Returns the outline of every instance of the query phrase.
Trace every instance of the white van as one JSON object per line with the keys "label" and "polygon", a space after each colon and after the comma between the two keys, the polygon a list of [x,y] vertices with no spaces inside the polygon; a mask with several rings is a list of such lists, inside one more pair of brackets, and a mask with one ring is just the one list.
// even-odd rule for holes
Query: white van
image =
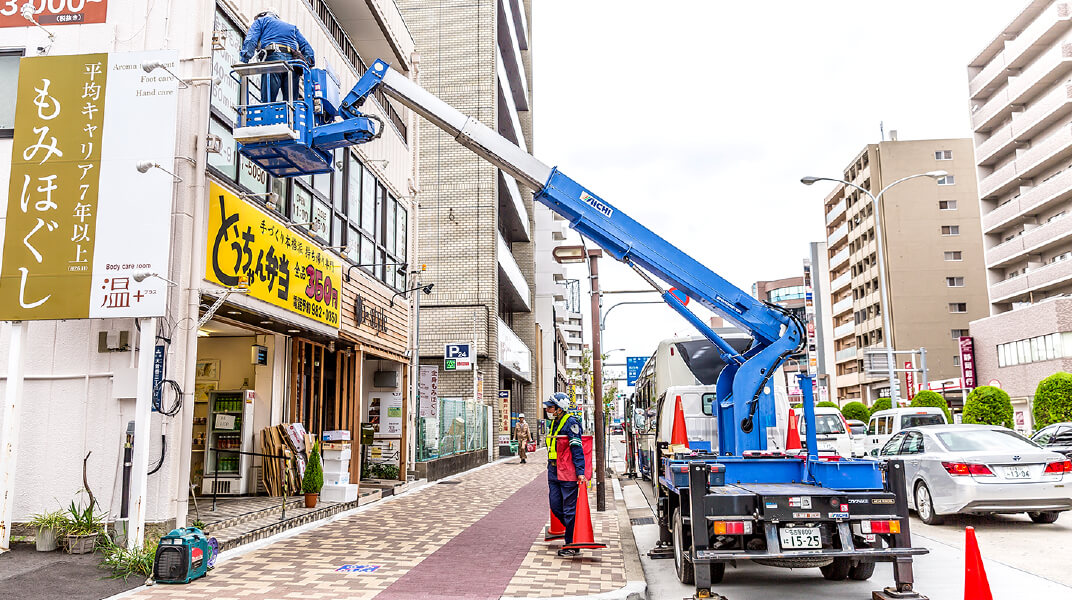
{"label": "white van", "polygon": [[937,407],[916,407],[914,408],[897,408],[878,411],[870,416],[866,437],[866,450],[869,455],[876,455],[878,450],[882,448],[891,437],[905,428],[922,426],[943,424],[947,423],[944,411]]}
{"label": "white van", "polygon": [[[833,451],[842,457],[849,458],[854,457],[852,435],[839,409],[830,407],[815,407],[815,413],[817,446],[819,451]],[[803,408],[795,410],[798,421],[799,433],[802,445],[806,445],[806,428]]]}

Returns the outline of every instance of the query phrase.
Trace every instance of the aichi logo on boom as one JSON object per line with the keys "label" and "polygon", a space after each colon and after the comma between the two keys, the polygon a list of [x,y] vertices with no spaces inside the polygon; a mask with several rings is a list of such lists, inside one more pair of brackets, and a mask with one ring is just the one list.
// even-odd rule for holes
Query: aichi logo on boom
{"label": "aichi logo on boom", "polygon": [[602,201],[586,192],[582,192],[580,198],[584,202],[588,204],[607,217],[610,217],[613,213],[613,209]]}

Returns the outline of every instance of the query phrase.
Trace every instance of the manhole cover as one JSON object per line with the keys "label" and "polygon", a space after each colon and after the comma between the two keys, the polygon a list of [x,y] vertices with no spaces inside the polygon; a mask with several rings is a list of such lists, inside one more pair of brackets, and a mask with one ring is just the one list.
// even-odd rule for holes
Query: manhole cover
{"label": "manhole cover", "polygon": [[458,481],[454,481],[452,480],[450,481],[439,481],[438,484],[441,485],[452,485],[459,484],[462,482]]}
{"label": "manhole cover", "polygon": [[650,525],[655,524],[654,517],[643,517],[641,518],[631,518],[630,521],[632,525]]}

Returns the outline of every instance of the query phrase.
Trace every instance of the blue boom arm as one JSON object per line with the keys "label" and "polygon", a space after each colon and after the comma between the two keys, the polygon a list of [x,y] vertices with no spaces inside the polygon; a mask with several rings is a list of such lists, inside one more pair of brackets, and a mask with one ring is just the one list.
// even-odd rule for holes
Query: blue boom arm
{"label": "blue boom arm", "polygon": [[[340,112],[344,120],[336,126],[368,127],[368,118],[359,108],[378,88],[454,136],[461,143],[536,191],[534,198],[568,220],[572,228],[633,269],[660,292],[667,303],[716,345],[727,364],[717,383],[720,454],[740,456],[744,451],[767,449],[767,429],[777,423],[769,380],[784,358],[799,349],[803,339],[802,326],[785,311],[755,299],[556,169],[550,168],[487,127],[452,108],[382,62],[376,60],[342,102]],[[663,286],[673,286],[753,336],[754,342],[747,352],[740,354]],[[365,140],[370,136],[360,132],[340,137]]]}

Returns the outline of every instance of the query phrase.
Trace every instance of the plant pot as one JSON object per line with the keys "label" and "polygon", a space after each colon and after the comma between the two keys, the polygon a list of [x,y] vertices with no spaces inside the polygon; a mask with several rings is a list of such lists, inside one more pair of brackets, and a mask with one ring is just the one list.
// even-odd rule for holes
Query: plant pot
{"label": "plant pot", "polygon": [[317,504],[319,493],[305,493],[304,496],[304,504],[305,508],[315,508]]}
{"label": "plant pot", "polygon": [[51,528],[39,528],[35,538],[36,550],[43,552],[55,551],[57,548],[57,541],[56,530]]}
{"label": "plant pot", "polygon": [[94,552],[98,534],[94,533],[93,534],[77,535],[68,534],[66,538],[68,554],[84,554]]}

